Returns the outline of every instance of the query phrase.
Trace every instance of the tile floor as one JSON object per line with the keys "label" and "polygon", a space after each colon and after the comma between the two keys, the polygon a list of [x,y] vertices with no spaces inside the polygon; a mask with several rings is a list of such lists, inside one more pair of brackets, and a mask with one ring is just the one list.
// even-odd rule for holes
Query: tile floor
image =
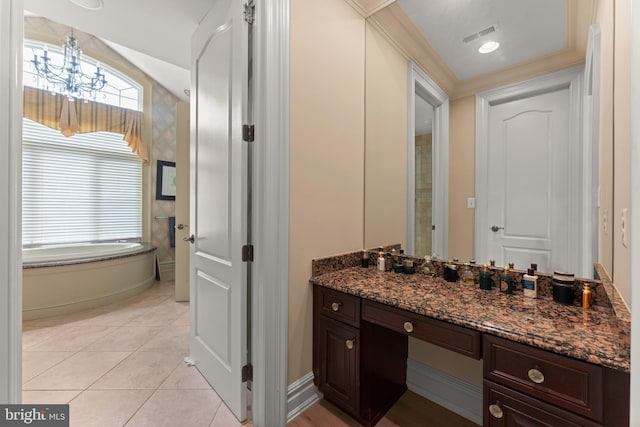
{"label": "tile floor", "polygon": [[70,426],[84,427],[135,426],[231,427],[240,425],[215,392],[195,368],[187,366],[183,361],[189,350],[189,303],[176,303],[173,298],[174,292],[173,280],[158,281],[142,294],[111,305],[62,316],[25,321],[23,325],[23,402],[28,403],[70,403]]}

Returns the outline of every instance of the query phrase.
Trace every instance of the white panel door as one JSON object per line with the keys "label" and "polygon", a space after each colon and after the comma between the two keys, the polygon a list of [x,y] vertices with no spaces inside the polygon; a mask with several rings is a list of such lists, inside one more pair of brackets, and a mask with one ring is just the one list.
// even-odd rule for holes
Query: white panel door
{"label": "white panel door", "polygon": [[567,269],[569,245],[569,161],[569,89],[554,91],[492,106],[489,111],[488,176],[488,222],[487,255],[501,266],[513,261],[518,269],[526,269],[530,263],[537,263],[540,271],[550,272],[556,269]]}
{"label": "white panel door", "polygon": [[247,232],[247,146],[242,137],[243,109],[246,103],[248,51],[247,24],[243,19],[242,2],[234,0],[218,0],[195,32],[192,41],[191,132],[191,213],[190,228],[193,235],[190,258],[191,357],[196,366],[240,421],[246,419],[246,383],[242,382],[241,371],[247,360],[247,264],[242,262],[241,255]]}

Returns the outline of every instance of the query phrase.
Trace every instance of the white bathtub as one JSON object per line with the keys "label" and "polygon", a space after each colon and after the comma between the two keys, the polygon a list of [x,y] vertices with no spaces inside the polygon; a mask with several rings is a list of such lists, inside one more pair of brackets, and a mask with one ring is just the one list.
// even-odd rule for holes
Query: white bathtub
{"label": "white bathtub", "polygon": [[23,263],[28,265],[36,263],[66,261],[73,261],[87,259],[103,258],[116,255],[127,255],[133,253],[139,252],[145,247],[141,243],[135,242],[124,242],[122,243],[88,243],[61,245],[50,245],[41,247],[27,248],[22,250]]}
{"label": "white bathtub", "polygon": [[153,283],[155,278],[155,247],[146,244],[134,243],[108,243],[84,245],[63,245],[23,250],[23,316],[25,320],[58,315],[105,305],[137,294],[143,291]]}

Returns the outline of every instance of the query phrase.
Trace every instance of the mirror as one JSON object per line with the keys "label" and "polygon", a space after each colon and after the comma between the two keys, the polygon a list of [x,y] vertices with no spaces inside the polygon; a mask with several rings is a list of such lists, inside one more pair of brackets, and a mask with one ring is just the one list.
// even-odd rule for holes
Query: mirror
{"label": "mirror", "polygon": [[408,194],[415,194],[413,211],[415,220],[407,222],[409,229],[413,224],[414,230],[408,231],[407,238],[409,242],[413,235],[413,250],[410,249],[412,243],[407,243],[407,247],[414,256],[422,257],[433,253],[433,241],[434,234],[432,229],[433,219],[433,131],[434,107],[420,93],[416,93],[414,107],[414,171],[414,191],[408,191]]}
{"label": "mirror", "polygon": [[[518,63],[506,71],[499,66],[492,73],[460,78],[445,67],[444,62],[410,16],[419,3],[451,4],[445,0],[397,0],[367,17],[366,32],[366,107],[364,247],[373,247],[399,241],[408,253],[418,256],[430,253],[439,258],[457,258],[463,261],[474,259],[486,263],[476,257],[476,213],[474,208],[476,193],[476,94],[568,67],[585,57],[587,35],[593,14],[583,14],[593,3],[568,2],[560,18],[567,22],[579,15],[588,17],[574,26],[577,36],[566,38],[568,46],[558,54],[558,59],[571,49],[573,63],[553,68],[544,61],[528,63],[529,72]],[[601,205],[593,208],[584,218],[580,232],[591,230],[593,243],[580,255],[592,262],[601,261],[609,270],[611,237],[598,230],[598,222],[607,209],[613,184],[605,176],[601,159],[610,155],[598,147],[599,121],[597,101],[590,109],[591,118],[592,150],[583,160],[593,166],[588,177],[592,189],[599,187]],[[451,124],[446,129],[446,161],[435,155],[439,145],[435,142],[436,132],[432,129],[432,149],[426,148],[427,130],[418,130],[427,118],[421,111],[438,108],[430,98],[414,91],[412,100],[409,77],[412,61],[443,91]],[[440,175],[447,179],[441,204],[436,199],[437,168],[447,170]],[[432,158],[432,204],[430,210],[426,162],[430,151]],[[590,262],[584,262],[585,267],[575,271],[579,276],[592,277]],[[507,59],[499,53],[491,59],[500,65]],[[444,27],[431,30],[442,31],[444,37],[450,36],[450,28]],[[509,2],[495,1],[496,7],[510,7]],[[430,211],[435,230],[427,230]],[[509,23],[503,22],[493,28],[497,33]],[[437,216],[438,208],[446,213],[439,223]],[[592,89],[592,78],[584,88]],[[612,88],[604,87],[606,96]],[[518,270],[527,267],[516,263]],[[431,239],[431,248],[424,242]],[[410,129],[413,123],[416,131]]]}

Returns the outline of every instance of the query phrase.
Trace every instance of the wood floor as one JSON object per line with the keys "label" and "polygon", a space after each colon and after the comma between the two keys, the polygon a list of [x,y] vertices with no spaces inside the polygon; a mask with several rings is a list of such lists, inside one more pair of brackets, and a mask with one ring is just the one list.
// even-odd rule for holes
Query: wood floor
{"label": "wood floor", "polygon": [[[379,422],[376,427],[390,427],[394,426],[409,427],[479,427],[478,425],[408,390]],[[289,423],[287,427],[361,427],[358,423],[327,401],[322,400],[311,407]]]}

